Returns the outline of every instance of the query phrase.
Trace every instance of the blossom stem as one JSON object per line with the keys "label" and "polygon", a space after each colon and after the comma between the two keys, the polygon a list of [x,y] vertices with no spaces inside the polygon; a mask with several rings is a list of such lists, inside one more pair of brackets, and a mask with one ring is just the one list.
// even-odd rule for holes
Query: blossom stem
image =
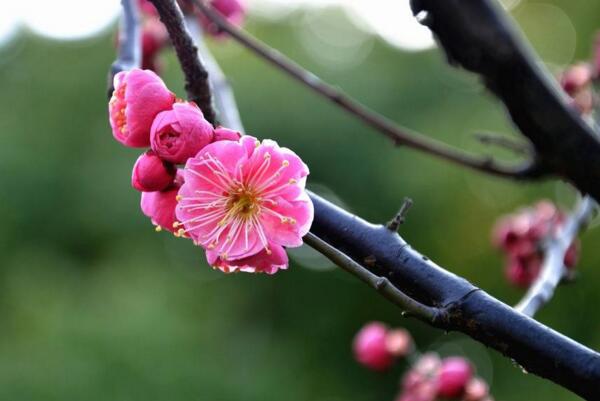
{"label": "blossom stem", "polygon": [[112,64],[110,68],[108,80],[108,98],[111,98],[114,89],[113,84],[113,78],[118,72],[130,70],[139,67],[141,63],[141,33],[139,12],[137,0],[121,0],[122,6],[122,17],[119,30],[117,54],[117,58]]}
{"label": "blossom stem", "polygon": [[397,288],[385,277],[378,276],[367,269],[342,252],[321,239],[314,234],[309,232],[303,239],[306,243],[326,257],[341,268],[358,278],[373,288],[387,299],[404,310],[403,315],[410,315],[431,323],[435,322],[438,318],[440,314],[437,308],[431,307],[423,304],[415,300],[404,293]]}
{"label": "blossom stem", "polygon": [[185,77],[186,82],[185,87],[189,100],[193,101],[199,106],[203,113],[206,120],[215,125],[216,119],[215,112],[212,103],[212,99],[208,81],[208,73],[200,61],[197,55],[197,50],[187,30],[183,19],[183,15],[175,0],[150,0],[157,10],[161,20],[164,24],[168,32]]}
{"label": "blossom stem", "polygon": [[585,196],[579,203],[556,235],[551,237],[545,246],[545,254],[540,273],[535,280],[519,303],[515,307],[516,310],[526,315],[531,317],[553,297],[556,288],[566,276],[568,272],[564,264],[565,254],[579,233],[584,230],[597,211],[598,206],[594,200],[589,196]]}

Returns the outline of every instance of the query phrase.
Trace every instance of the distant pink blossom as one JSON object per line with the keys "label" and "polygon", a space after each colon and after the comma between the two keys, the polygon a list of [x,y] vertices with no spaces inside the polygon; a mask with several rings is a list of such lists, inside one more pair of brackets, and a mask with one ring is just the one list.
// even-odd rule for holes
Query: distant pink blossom
{"label": "distant pink blossom", "polygon": [[150,139],[152,148],[156,154],[164,160],[177,164],[185,163],[191,157],[195,156],[198,152],[212,141],[213,137],[213,127],[204,117],[199,107],[193,102],[174,103],[172,109],[159,113],[154,120],[151,129]]}
{"label": "distant pink blossom", "polygon": [[175,100],[175,95],[169,91],[162,80],[154,72],[147,70],[134,69],[120,72],[114,76],[114,91],[109,104],[109,119],[115,139],[125,145],[132,147],[148,147],[150,143],[150,130],[153,120],[160,112],[171,108]]}
{"label": "distant pink blossom", "polygon": [[[237,26],[241,26],[243,24],[246,14],[246,5],[244,0],[211,0],[211,6],[231,23]],[[214,24],[203,15],[199,15],[199,22],[203,25],[205,30],[210,34],[214,36],[219,36],[223,33]]]}
{"label": "distant pink blossom", "polygon": [[173,183],[176,171],[175,167],[171,164],[165,162],[156,155],[156,153],[150,150],[144,153],[137,159],[132,172],[132,186],[139,191],[151,192],[164,190]]}
{"label": "distant pink blossom", "polygon": [[[237,266],[240,271],[266,271],[271,269],[256,265],[257,260],[252,260],[253,266],[247,265],[249,258],[262,252],[269,257],[279,253],[279,247],[296,247],[302,245],[302,238],[309,230],[313,217],[313,206],[304,188],[309,169],[296,154],[287,148],[280,148],[274,141],[268,140],[261,142],[251,136],[244,136],[238,141],[218,141],[206,146],[195,157],[188,159],[184,172],[185,182],[179,192],[179,203],[176,210],[180,234],[190,236],[194,242],[209,251],[209,262],[223,270]],[[272,263],[282,269],[281,258]]]}
{"label": "distant pink blossom", "polygon": [[388,369],[394,361],[394,356],[388,349],[386,345],[386,341],[388,330],[387,326],[379,322],[372,322],[365,325],[356,335],[353,342],[353,350],[356,360],[365,366],[371,369],[380,371]]}
{"label": "distant pink blossom", "polygon": [[473,376],[473,369],[469,361],[461,357],[449,357],[442,360],[442,362],[437,379],[438,385],[438,395],[444,398],[457,398],[463,395],[466,386]]}

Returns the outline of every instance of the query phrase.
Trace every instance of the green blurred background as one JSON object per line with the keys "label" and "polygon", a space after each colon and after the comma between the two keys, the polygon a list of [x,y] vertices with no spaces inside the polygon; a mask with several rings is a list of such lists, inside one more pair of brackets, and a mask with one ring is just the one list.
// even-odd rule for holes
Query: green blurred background
{"label": "green blurred background", "polygon": [[[497,400],[576,400],[576,396],[559,387],[522,371],[509,360],[463,336],[444,333],[400,316],[399,310],[358,281],[302,248],[288,271],[272,276],[242,274],[226,276],[207,267],[201,250],[166,233],[157,234],[139,209],[139,194],[130,187],[130,170],[139,150],[122,148],[111,136],[106,115],[106,73],[114,57],[114,29],[86,41],[70,42],[49,41],[24,31],[0,51],[0,293],[0,400],[49,400],[347,401],[392,401],[397,392],[403,364],[384,374],[372,373],[353,362],[350,346],[354,333],[367,321],[376,320],[411,329],[420,349],[471,356]],[[310,186],[372,222],[384,222],[394,213],[405,195],[416,201],[401,234],[421,252],[508,303],[516,302],[522,292],[507,286],[502,271],[503,259],[490,245],[489,232],[497,216],[546,196],[568,207],[574,198],[567,185],[555,182],[519,184],[479,175],[403,148],[394,148],[388,141],[230,42],[211,43],[235,90],[247,132],[271,138],[297,151],[311,167]],[[515,134],[500,104],[471,76],[449,68],[439,50],[407,53],[356,30],[338,9],[300,11],[276,21],[250,17],[248,30],[378,111],[407,126],[471,151],[489,151],[473,139],[473,132],[486,131]],[[522,2],[512,13],[553,71],[577,59],[588,58],[595,31],[600,27],[600,3],[595,0]],[[600,251],[593,244],[600,239],[600,230],[590,230],[583,239],[580,281],[560,289],[551,305],[538,314],[541,321],[584,344],[600,350],[600,320],[596,308],[600,300]],[[314,25],[339,27],[360,37],[360,44],[343,52],[310,32]],[[172,52],[164,53],[164,76],[170,87],[183,97],[181,75]]]}

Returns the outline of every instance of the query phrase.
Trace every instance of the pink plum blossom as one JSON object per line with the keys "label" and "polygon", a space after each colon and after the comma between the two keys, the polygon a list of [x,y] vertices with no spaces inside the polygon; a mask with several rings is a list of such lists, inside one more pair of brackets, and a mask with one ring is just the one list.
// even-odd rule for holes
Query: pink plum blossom
{"label": "pink plum blossom", "polygon": [[152,148],[156,154],[164,160],[177,164],[184,163],[191,157],[195,156],[198,152],[212,141],[213,137],[213,128],[211,124],[205,120],[200,108],[192,102],[173,103],[173,109],[161,112],[157,115],[151,127],[150,139]]}
{"label": "pink plum blossom", "polygon": [[241,137],[241,133],[237,131],[227,128],[220,126],[214,130],[214,134],[213,141],[227,140],[238,141]]}
{"label": "pink plum blossom", "polygon": [[169,185],[173,183],[176,171],[175,167],[159,158],[152,150],[143,153],[137,160],[132,171],[132,186],[139,191],[145,192],[160,191],[166,189]]}
{"label": "pink plum blossom", "polygon": [[356,360],[365,366],[371,369],[380,371],[388,369],[392,365],[394,358],[386,346],[386,340],[388,329],[383,323],[377,322],[371,322],[364,326],[356,335],[353,342],[353,350]]}
{"label": "pink plum blossom", "polygon": [[274,274],[280,269],[287,269],[288,261],[287,255],[283,247],[279,245],[271,245],[268,249],[272,252],[268,253],[265,249],[256,254],[242,259],[225,261],[219,257],[218,252],[210,251],[206,251],[207,260],[210,265],[226,273],[241,272]]}
{"label": "pink plum blossom", "polygon": [[[211,6],[231,23],[237,26],[241,26],[245,18],[246,12],[245,0],[211,0]],[[203,15],[199,15],[199,20],[201,24],[207,32],[217,37],[221,35],[220,30],[210,21]]]}
{"label": "pink plum blossom", "polygon": [[[313,205],[304,188],[309,169],[296,154],[287,148],[280,148],[274,141],[268,140],[261,142],[251,136],[244,136],[238,141],[217,141],[203,148],[198,154],[187,161],[184,171],[185,182],[179,192],[179,201],[176,212],[180,234],[190,236],[196,244],[208,250],[208,258],[212,265],[225,270],[251,271],[275,272],[274,266],[282,269],[284,258],[278,257],[281,247],[296,247],[302,245],[302,238],[309,230],[313,217]],[[274,259],[260,264],[260,252]]]}
{"label": "pink plum blossom", "polygon": [[465,358],[459,357],[448,357],[443,360],[437,379],[438,385],[438,395],[439,395],[445,398],[455,398],[459,397],[464,393],[466,385],[471,379],[473,375],[473,370],[470,363]]}
{"label": "pink plum blossom", "polygon": [[170,109],[175,101],[175,95],[169,91],[162,80],[154,72],[147,70],[134,69],[120,72],[114,76],[114,91],[109,104],[109,118],[114,138],[126,146],[135,147],[148,147],[150,143],[150,130],[153,120],[159,112]]}

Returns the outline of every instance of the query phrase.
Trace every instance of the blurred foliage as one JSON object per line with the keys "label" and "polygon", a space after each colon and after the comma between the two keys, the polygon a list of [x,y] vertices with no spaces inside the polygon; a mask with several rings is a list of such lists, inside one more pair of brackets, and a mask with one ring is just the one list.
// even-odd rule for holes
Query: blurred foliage
{"label": "blurred foliage", "polygon": [[[341,271],[318,271],[293,263],[289,270],[272,277],[242,274],[226,276],[207,267],[200,249],[163,233],[157,235],[138,209],[139,194],[130,188],[129,171],[139,151],[121,147],[111,138],[106,115],[106,73],[114,55],[112,32],[84,42],[52,42],[24,33],[0,51],[0,220],[0,400],[66,400],[339,401],[391,401],[396,393],[402,366],[384,375],[367,372],[353,361],[350,350],[351,337],[364,322],[375,319],[410,328],[420,348],[470,354],[498,400],[575,400],[573,395],[550,383],[522,372],[511,361],[460,335],[443,333],[401,316],[398,310],[361,283]],[[498,216],[544,196],[568,203],[572,198],[565,184],[553,182],[520,184],[482,176],[403,148],[399,148],[230,42],[211,44],[233,84],[248,133],[275,139],[297,151],[311,167],[311,182],[336,194],[350,210],[375,223],[389,219],[405,195],[416,201],[401,235],[434,260],[509,303],[517,301],[521,292],[509,288],[503,278],[501,257],[489,245],[489,230]],[[365,103],[402,124],[466,149],[486,151],[472,136],[481,130],[515,134],[502,108],[473,77],[449,68],[439,50],[408,54],[368,37],[369,55],[355,64],[326,64],[299,41],[304,15],[299,12],[277,23],[253,19],[247,29]],[[600,322],[594,308],[600,301],[600,251],[593,246],[600,233],[594,229],[583,238],[582,280],[560,289],[553,303],[539,314],[540,321],[591,347],[600,348]],[[541,26],[532,7],[542,4],[523,2],[514,13],[553,69],[558,63],[587,57],[600,14],[600,4],[589,0],[544,2],[570,19],[573,38],[562,41],[553,35],[552,12],[543,14],[551,21]],[[180,72],[172,53],[166,54],[165,77],[172,89],[183,95]]]}

